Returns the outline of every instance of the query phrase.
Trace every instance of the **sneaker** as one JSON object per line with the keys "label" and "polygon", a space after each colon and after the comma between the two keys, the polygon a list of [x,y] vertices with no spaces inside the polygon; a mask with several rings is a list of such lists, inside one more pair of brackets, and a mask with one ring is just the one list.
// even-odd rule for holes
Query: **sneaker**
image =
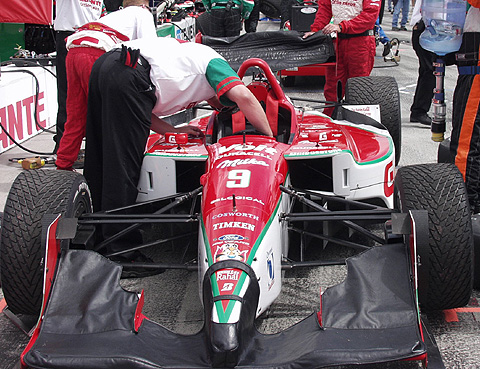
{"label": "sneaker", "polygon": [[394,31],[400,31],[400,28],[396,27],[393,27],[393,25],[391,30]]}
{"label": "sneaker", "polygon": [[408,31],[408,30],[405,26],[401,26],[400,29],[400,31]]}
{"label": "sneaker", "polygon": [[110,258],[113,261],[125,264],[129,264],[133,267],[124,267],[122,271],[121,277],[122,279],[129,278],[141,278],[155,275],[163,273],[166,269],[159,268],[155,268],[135,267],[135,264],[153,264],[154,262],[152,259],[146,256],[139,251],[135,251],[131,257],[127,257],[120,255],[114,256]]}
{"label": "sneaker", "polygon": [[417,114],[411,114],[410,117],[410,122],[416,122],[420,123],[424,125],[431,125],[432,119],[425,113],[424,113],[416,115]]}
{"label": "sneaker", "polygon": [[382,55],[384,57],[385,57],[390,54],[391,48],[391,42],[389,41],[384,44],[384,49]]}

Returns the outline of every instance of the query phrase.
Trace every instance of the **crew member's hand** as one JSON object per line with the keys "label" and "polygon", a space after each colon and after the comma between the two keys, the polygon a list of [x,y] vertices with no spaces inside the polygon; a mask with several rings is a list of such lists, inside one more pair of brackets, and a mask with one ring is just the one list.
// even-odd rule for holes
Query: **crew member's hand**
{"label": "crew member's hand", "polygon": [[329,23],[322,29],[323,34],[327,34],[326,35],[333,33],[337,33],[341,31],[339,25],[337,25]]}
{"label": "crew member's hand", "polygon": [[317,32],[310,31],[309,32],[305,32],[303,36],[301,37],[304,39],[311,36],[312,35],[316,33]]}
{"label": "crew member's hand", "polygon": [[203,135],[202,131],[199,128],[195,126],[185,125],[186,126],[176,127],[175,128],[175,132],[178,133],[186,133],[189,135],[196,137],[202,137]]}

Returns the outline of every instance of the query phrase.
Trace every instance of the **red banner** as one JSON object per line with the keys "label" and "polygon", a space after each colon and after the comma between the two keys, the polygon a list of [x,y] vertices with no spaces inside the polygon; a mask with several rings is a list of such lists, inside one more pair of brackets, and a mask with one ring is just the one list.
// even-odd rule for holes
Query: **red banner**
{"label": "red banner", "polygon": [[53,0],[32,0],[28,1],[22,0],[4,0],[0,2],[0,23],[26,23],[41,24],[45,25],[49,24],[53,24]]}

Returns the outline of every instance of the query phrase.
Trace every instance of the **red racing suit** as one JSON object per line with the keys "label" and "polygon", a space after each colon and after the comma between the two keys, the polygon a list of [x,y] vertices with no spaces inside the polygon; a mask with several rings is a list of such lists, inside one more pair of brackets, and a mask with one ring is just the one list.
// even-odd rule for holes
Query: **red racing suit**
{"label": "red racing suit", "polygon": [[[348,77],[369,76],[373,67],[376,47],[373,31],[376,20],[379,15],[381,0],[318,0],[318,12],[310,30],[314,32],[321,31],[333,19],[333,23],[340,25],[342,31],[337,34],[336,49],[336,65],[326,68],[326,81],[324,89],[324,93],[326,101],[337,101],[337,80],[342,82],[342,97],[345,92],[345,85]],[[328,115],[333,114],[333,108],[327,108],[323,111]]]}
{"label": "red racing suit", "polygon": [[469,9],[465,23],[462,45],[457,54],[458,78],[454,93],[453,102],[452,128],[450,150],[455,160],[456,165],[464,177],[470,204],[472,211],[476,213],[480,212],[480,53],[480,0],[467,0],[473,6]]}

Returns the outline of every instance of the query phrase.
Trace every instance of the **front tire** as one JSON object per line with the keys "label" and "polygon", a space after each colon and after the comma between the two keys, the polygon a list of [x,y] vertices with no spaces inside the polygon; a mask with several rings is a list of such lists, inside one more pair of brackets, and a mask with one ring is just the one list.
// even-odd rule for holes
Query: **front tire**
{"label": "front tire", "polygon": [[423,310],[441,310],[465,306],[469,301],[472,290],[473,250],[473,239],[471,219],[467,195],[462,176],[454,165],[443,163],[439,164],[427,164],[402,167],[398,170],[395,181],[395,195],[396,207],[403,212],[410,210],[428,210],[429,244],[416,246],[424,249],[420,254],[428,255],[428,260],[420,260],[418,268],[429,268],[418,275],[425,275],[427,280],[419,281],[419,301]]}
{"label": "front tire", "polygon": [[17,314],[38,315],[40,311],[43,297],[43,268],[45,253],[45,245],[41,243],[42,219],[45,214],[61,214],[67,217],[77,217],[84,213],[92,212],[90,193],[84,177],[80,174],[75,172],[42,169],[21,172],[14,181],[7,197],[1,231],[0,266],[0,274],[4,296],[10,310]]}
{"label": "front tire", "polygon": [[347,80],[345,91],[345,100],[348,104],[361,105],[367,105],[378,104],[380,107],[381,123],[386,127],[392,138],[395,148],[395,164],[398,165],[401,154],[401,115],[400,100],[398,86],[394,77],[382,76],[369,76],[365,77],[354,77]]}

